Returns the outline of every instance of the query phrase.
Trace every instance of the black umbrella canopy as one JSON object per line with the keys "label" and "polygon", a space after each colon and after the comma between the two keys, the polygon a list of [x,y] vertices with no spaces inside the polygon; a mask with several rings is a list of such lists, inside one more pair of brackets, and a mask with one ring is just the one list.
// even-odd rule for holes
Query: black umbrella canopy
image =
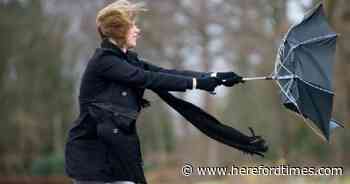
{"label": "black umbrella canopy", "polygon": [[322,4],[319,4],[305,16],[303,20],[292,27],[286,35],[279,49],[276,61],[275,68],[273,75],[277,79],[277,83],[281,89],[282,99],[282,103],[289,109],[301,115],[306,122],[324,138],[329,140],[330,134],[330,129],[338,126],[331,118],[334,94],[332,86],[333,66],[333,62],[335,54],[337,33],[333,32],[326,19]]}

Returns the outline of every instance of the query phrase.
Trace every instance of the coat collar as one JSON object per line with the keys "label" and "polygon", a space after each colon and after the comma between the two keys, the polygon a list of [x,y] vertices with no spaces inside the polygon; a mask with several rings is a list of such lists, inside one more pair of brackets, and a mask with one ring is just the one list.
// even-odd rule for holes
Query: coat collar
{"label": "coat collar", "polygon": [[109,40],[107,39],[103,39],[105,40],[102,40],[101,44],[101,48],[104,48],[112,50],[114,54],[115,54],[119,57],[124,58],[128,60],[134,60],[138,58],[138,57],[137,53],[133,52],[134,51],[127,50],[127,52],[126,53],[122,51],[119,47],[114,44]]}

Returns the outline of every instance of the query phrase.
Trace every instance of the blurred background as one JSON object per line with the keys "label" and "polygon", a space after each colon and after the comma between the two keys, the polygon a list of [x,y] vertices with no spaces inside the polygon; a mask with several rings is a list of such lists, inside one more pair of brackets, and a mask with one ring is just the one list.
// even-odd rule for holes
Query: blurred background
{"label": "blurred background", "polygon": [[[98,10],[111,1],[104,0],[0,0],[0,163],[0,183],[71,183],[64,173],[64,145],[69,127],[78,115],[77,97],[81,76],[90,57],[99,43],[95,25],[95,17]],[[215,97],[199,91],[176,94],[207,110],[223,122],[247,133],[250,125],[269,142],[270,148],[265,158],[252,157],[209,139],[173,111],[155,95],[150,92],[145,96],[152,101],[152,106],[144,110],[137,124],[140,135],[147,179],[151,183],[213,183],[271,183],[275,181],[282,183],[350,183],[350,160],[349,133],[344,129],[339,129],[334,132],[329,143],[325,142],[313,132],[302,120],[286,110],[280,103],[278,88],[273,82],[265,81],[250,82],[227,89],[220,87]],[[136,49],[140,56],[153,63],[166,68],[187,69],[201,71],[234,71],[244,76],[256,76],[267,75],[272,72],[276,53],[282,38],[290,26],[302,18],[303,13],[319,1],[306,0],[231,0],[145,0],[149,11],[139,17],[138,23],[143,33]],[[345,0],[325,0],[325,7],[329,20],[333,27],[341,36],[338,43],[335,70],[334,87],[336,92],[333,116],[345,125],[349,127],[350,113],[350,10],[349,2]],[[217,177],[186,177],[181,175],[181,166],[187,162],[202,166],[223,166],[235,164],[237,166],[256,166],[262,164],[276,166],[283,164],[298,166],[340,166],[344,168],[344,176],[301,177],[249,177],[245,176]]]}

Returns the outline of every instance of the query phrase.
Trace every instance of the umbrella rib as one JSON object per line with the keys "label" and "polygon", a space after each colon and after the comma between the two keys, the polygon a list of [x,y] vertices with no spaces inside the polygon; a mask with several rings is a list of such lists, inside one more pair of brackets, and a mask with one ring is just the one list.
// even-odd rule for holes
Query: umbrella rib
{"label": "umbrella rib", "polygon": [[[281,59],[277,59],[276,66],[275,64],[275,69],[274,73],[278,76],[278,74],[282,67],[288,72],[291,74],[293,74],[293,72],[292,72],[283,64],[286,60],[291,54],[291,51],[294,51],[293,50],[294,48],[291,49],[291,50],[287,55],[286,58],[283,59],[283,61],[282,63]],[[277,57],[281,58],[281,53],[283,49],[284,51],[284,44],[280,47],[279,52]],[[279,65],[280,67],[277,66]]]}
{"label": "umbrella rib", "polygon": [[283,67],[290,73],[293,73],[289,71],[288,68],[285,67],[284,66],[281,60],[281,56],[285,46],[284,47],[285,40],[284,40],[282,45],[280,47],[278,52],[276,61],[278,62],[275,63],[274,72],[272,73],[278,74],[281,68],[282,67]]}
{"label": "umbrella rib", "polygon": [[278,70],[276,74],[276,71],[275,73],[278,77],[278,74],[280,70],[282,67],[290,74],[295,75],[295,74],[288,69],[281,61],[278,61],[278,62],[281,67],[280,66]]}
{"label": "umbrella rib", "polygon": [[283,94],[284,92],[284,94],[288,99],[289,100],[296,106],[299,112],[300,112],[298,104],[296,102],[294,96],[292,99],[289,95],[289,92],[283,89],[282,85],[278,82],[280,81],[276,81],[277,84],[282,92]]}
{"label": "umbrella rib", "polygon": [[330,34],[322,36],[317,37],[307,40],[304,41],[299,44],[298,45],[298,46],[307,44],[320,41],[323,40],[329,39],[332,38],[337,37],[337,34],[335,33],[331,33],[333,34]]}
{"label": "umbrella rib", "polygon": [[333,92],[329,90],[318,86],[313,84],[312,83],[305,80],[304,80],[298,76],[296,74],[296,77],[306,84],[312,87],[327,93],[334,95],[334,92]]}
{"label": "umbrella rib", "polygon": [[[291,88],[294,81],[293,77],[292,79],[289,80],[289,83],[288,81],[286,85],[288,85],[287,88],[287,92],[290,93]],[[293,98],[294,98],[294,97],[293,96]]]}
{"label": "umbrella rib", "polygon": [[299,107],[297,103],[296,102],[294,96],[292,99],[288,94],[288,92],[284,90],[282,86],[279,82],[280,81],[276,81],[277,84],[282,92],[288,99],[290,101],[295,105],[299,113],[301,112]]}

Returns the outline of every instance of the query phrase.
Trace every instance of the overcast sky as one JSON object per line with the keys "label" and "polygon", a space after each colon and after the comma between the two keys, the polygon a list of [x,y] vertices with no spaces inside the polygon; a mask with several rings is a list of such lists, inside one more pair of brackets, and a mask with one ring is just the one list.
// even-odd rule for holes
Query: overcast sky
{"label": "overcast sky", "polygon": [[288,4],[288,15],[290,19],[294,22],[297,22],[302,19],[304,12],[303,8],[306,7],[310,7],[312,0],[290,0]]}

